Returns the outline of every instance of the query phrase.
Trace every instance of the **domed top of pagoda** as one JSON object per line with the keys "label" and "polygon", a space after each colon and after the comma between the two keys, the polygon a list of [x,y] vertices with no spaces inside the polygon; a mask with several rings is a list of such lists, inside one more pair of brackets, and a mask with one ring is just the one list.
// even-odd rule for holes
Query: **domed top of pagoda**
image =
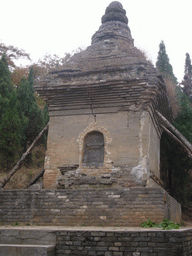
{"label": "domed top of pagoda", "polygon": [[102,18],[102,24],[106,22],[113,21],[118,21],[122,22],[126,24],[128,24],[128,18],[126,16],[126,12],[123,8],[122,4],[121,3],[117,1],[113,1],[106,9],[105,13]]}
{"label": "domed top of pagoda", "polygon": [[[117,1],[112,1],[106,9],[104,14],[101,19],[101,24],[99,28],[92,37],[92,41],[90,46],[88,46],[86,50],[81,51],[73,55],[64,65],[60,67],[56,70],[50,73],[56,74],[60,77],[75,76],[75,74],[79,76],[84,73],[91,72],[100,72],[104,73],[110,70],[126,69],[133,70],[133,72],[128,72],[127,76],[130,76],[130,79],[134,79],[139,76],[141,78],[142,75],[145,76],[152,72],[154,74],[154,69],[153,65],[149,63],[146,59],[144,54],[138,49],[134,46],[134,41],[131,35],[130,29],[128,25],[128,19],[121,3]],[[137,72],[138,66],[144,65],[145,68],[141,67],[142,72]]]}
{"label": "domed top of pagoda", "polygon": [[104,14],[101,19],[102,24],[97,32],[93,35],[92,40],[92,44],[94,44],[107,39],[116,40],[122,40],[130,44],[130,46],[133,46],[133,41],[130,30],[128,26],[128,19],[126,15],[126,11],[124,10],[122,5],[121,3],[117,1],[113,1],[106,9]]}
{"label": "domed top of pagoda", "polygon": [[128,25],[128,19],[121,3],[117,1],[112,1],[106,9],[104,14],[101,19],[101,25],[92,37],[92,41],[90,46],[85,50],[78,53],[71,57],[65,66],[68,70],[81,70],[82,72],[86,71],[96,70],[100,70],[108,68],[124,67],[128,65],[132,65],[133,63],[137,63],[141,61],[141,58],[145,62],[146,60],[144,54],[134,46],[134,41],[131,35],[130,29]]}

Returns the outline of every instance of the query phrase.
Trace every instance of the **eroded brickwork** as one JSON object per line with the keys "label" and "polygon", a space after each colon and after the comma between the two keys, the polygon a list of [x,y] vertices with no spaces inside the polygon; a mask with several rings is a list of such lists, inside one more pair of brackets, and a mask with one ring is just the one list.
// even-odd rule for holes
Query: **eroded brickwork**
{"label": "eroded brickwork", "polygon": [[[157,223],[161,222],[165,218],[171,219],[180,223],[181,208],[179,203],[173,199],[169,200],[170,196],[161,188],[140,188],[117,189],[96,189],[72,190],[68,189],[62,190],[14,190],[0,191],[0,219],[3,224],[12,224],[16,222],[23,223],[29,223],[37,225],[54,225],[73,226],[77,225],[98,226],[138,226],[144,221],[150,219]],[[171,206],[172,211],[168,211]]]}
{"label": "eroded brickwork", "polygon": [[[45,161],[45,165],[44,188],[59,188],[65,188],[91,185],[98,186],[102,185],[124,187],[140,185],[144,186],[151,173],[155,173],[156,176],[159,176],[159,136],[148,112],[141,109],[132,107],[130,111],[126,111],[117,113],[99,114],[94,116],[80,115],[73,117],[69,116],[61,117],[51,117],[48,140],[48,148]],[[82,164],[84,145],[84,141],[87,135],[94,131],[102,133],[104,137],[104,164],[96,169],[94,165],[89,167]]]}

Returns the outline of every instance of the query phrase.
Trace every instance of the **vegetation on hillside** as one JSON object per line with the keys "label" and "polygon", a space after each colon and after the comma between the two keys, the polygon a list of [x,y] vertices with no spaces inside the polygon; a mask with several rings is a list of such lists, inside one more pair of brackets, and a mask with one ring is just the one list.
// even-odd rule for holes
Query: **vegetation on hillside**
{"label": "vegetation on hillside", "polygon": [[[192,196],[191,180],[192,162],[188,157],[187,153],[183,150],[177,142],[173,140],[170,136],[163,132],[161,139],[161,178],[164,183],[165,189],[169,191],[170,194],[180,202],[184,209],[188,209],[192,206],[191,202]],[[192,144],[192,103],[190,99],[190,94],[189,92],[192,88],[192,79],[191,73],[192,69],[191,62],[189,54],[186,54],[185,68],[184,77],[191,77],[188,81],[188,90],[182,82],[181,86],[178,85],[177,80],[173,72],[173,68],[169,62],[168,56],[166,52],[165,44],[162,41],[159,46],[160,49],[158,55],[156,66],[159,73],[161,73],[165,80],[167,87],[168,94],[172,108],[175,119],[173,124],[186,138]]]}
{"label": "vegetation on hillside", "polygon": [[46,106],[43,111],[38,106],[34,92],[33,85],[33,67],[30,68],[29,73],[27,78],[23,77],[17,85],[14,84],[12,80],[12,74],[9,67],[6,54],[3,54],[0,60],[0,166],[1,170],[10,170],[22,154],[32,142],[45,125],[47,122],[48,117],[48,112]]}
{"label": "vegetation on hillside", "polygon": [[[17,65],[19,59],[25,58],[30,59],[29,55],[24,51],[13,46],[7,46],[1,43],[0,44],[0,182],[4,179],[7,174],[17,162],[21,156],[29,147],[39,133],[48,122],[49,120],[48,108],[46,104],[34,90],[33,85],[35,80],[37,80],[44,76],[48,71],[64,64],[70,56],[70,54],[65,54],[63,58],[56,55],[47,55],[41,60],[31,66],[26,66],[22,67]],[[21,169],[14,176],[6,186],[6,188],[23,188],[29,180],[29,178],[33,178],[39,172],[43,169],[43,165],[46,146],[46,136],[44,136],[29,155],[27,157]]]}

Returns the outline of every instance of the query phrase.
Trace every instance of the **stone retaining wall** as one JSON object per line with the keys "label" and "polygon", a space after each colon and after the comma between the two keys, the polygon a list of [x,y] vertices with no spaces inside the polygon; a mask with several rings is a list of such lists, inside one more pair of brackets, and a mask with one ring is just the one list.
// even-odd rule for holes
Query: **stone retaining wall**
{"label": "stone retaining wall", "polygon": [[191,243],[192,230],[184,231],[177,230],[165,231],[159,230],[151,231],[153,230],[148,231],[143,231],[77,231],[72,231],[64,232],[66,231],[57,232],[57,239],[56,254],[57,256],[70,255],[90,255],[94,256],[98,255],[103,256],[185,256],[192,255],[192,241]]}
{"label": "stone retaining wall", "polygon": [[[13,249],[17,247],[36,249],[37,247],[46,248],[55,248],[55,254],[50,254],[57,256],[82,255],[94,256],[98,255],[103,256],[187,256],[192,255],[192,229],[166,230],[156,229],[152,228],[148,229],[138,228],[117,228],[89,227],[72,227],[68,228],[56,227],[28,227],[4,228],[0,227],[0,255],[4,256],[9,254],[3,253],[3,248],[11,247]],[[28,255],[39,255],[41,254],[29,254]],[[27,254],[23,253],[18,255],[25,255]]]}
{"label": "stone retaining wall", "polygon": [[[10,224],[15,222],[22,223],[28,223],[42,225],[57,225],[72,226],[76,225],[97,226],[139,226],[144,221],[150,219],[156,223],[160,222],[165,218],[171,219],[180,223],[181,212],[181,208],[179,203],[168,195],[163,189],[159,188],[135,188],[119,189],[95,189],[73,190],[0,190],[0,223]],[[170,207],[173,211],[168,211]]]}

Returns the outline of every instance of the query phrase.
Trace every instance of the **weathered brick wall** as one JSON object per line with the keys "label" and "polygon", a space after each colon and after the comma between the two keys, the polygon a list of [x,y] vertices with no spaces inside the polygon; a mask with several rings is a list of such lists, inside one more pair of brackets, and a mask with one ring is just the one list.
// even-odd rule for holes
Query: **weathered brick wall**
{"label": "weathered brick wall", "polygon": [[86,255],[121,256],[185,256],[192,255],[192,249],[191,242],[192,230],[187,231],[173,231],[175,230],[167,231],[156,230],[144,231],[104,231],[57,231],[57,239],[56,254],[57,256],[70,255]]}
{"label": "weathered brick wall", "polygon": [[117,113],[101,114],[96,116],[96,122],[94,122],[94,115],[85,115],[69,116],[51,117],[50,121],[48,139],[48,147],[47,154],[48,158],[45,167],[45,169],[62,166],[68,164],[81,164],[79,163],[81,156],[81,149],[83,145],[84,138],[88,132],[95,131],[99,131],[104,135],[105,145],[105,154],[108,152],[107,156],[105,155],[104,164],[113,162],[117,165],[122,165],[129,164],[129,166],[134,166],[138,164],[139,158],[139,147],[138,149],[139,140],[138,136],[139,132],[139,127],[140,113],[138,108],[138,111],[122,112]]}
{"label": "weathered brick wall", "polygon": [[[104,157],[104,162],[103,164],[104,170],[99,172],[97,168],[95,175],[96,178],[100,173],[105,174],[113,168],[113,162],[115,166],[138,166],[140,154],[138,144],[139,146],[139,122],[140,112],[130,112],[128,117],[128,112],[120,112],[118,113],[101,114],[96,116],[96,122],[93,115],[83,115],[71,116],[51,117],[50,121],[48,139],[48,149],[46,154],[45,163],[44,188],[57,188],[57,181],[59,178],[60,173],[57,168],[68,165],[78,165],[80,170],[82,170],[83,146],[85,135],[92,131],[98,131],[102,133],[104,137],[105,152]],[[89,170],[86,175],[90,174]]]}
{"label": "weathered brick wall", "polygon": [[[53,117],[50,118],[49,132],[48,137],[48,148],[45,160],[44,188],[59,188],[58,185],[61,173],[60,172],[60,167],[72,166],[76,166],[76,173],[82,173],[97,178],[101,178],[101,176],[115,172],[115,168],[118,168],[117,175],[118,175],[126,168],[128,173],[133,168],[139,165],[143,167],[146,171],[146,177],[141,177],[141,180],[146,180],[150,170],[158,177],[160,177],[159,168],[159,150],[160,134],[156,131],[155,126],[152,122],[151,117],[148,111],[143,111],[140,105],[132,105],[130,111],[124,111],[116,113],[101,114],[95,115],[95,121],[93,115],[85,115]],[[86,170],[85,166],[82,166],[82,163],[84,148],[83,149],[84,140],[87,134],[93,131],[97,131],[102,133],[104,137],[104,159],[102,168],[94,168],[91,170]],[[129,178],[125,175],[121,178],[121,182],[127,180],[127,185],[129,182]],[[139,180],[138,176],[136,171],[135,181]],[[117,185],[119,182],[115,181]]]}
{"label": "weathered brick wall", "polygon": [[164,190],[160,188],[128,188],[126,189],[96,189],[74,190],[10,190],[0,191],[0,221],[3,223],[9,224],[17,222],[22,223],[29,223],[43,225],[62,225],[69,226],[78,225],[101,226],[113,226],[117,225],[122,226],[140,226],[140,224],[150,218],[152,221],[159,222],[168,217],[175,221],[180,221],[181,211],[180,205],[175,201],[171,206],[174,212],[178,211],[176,215],[168,215],[167,197],[168,197]]}

